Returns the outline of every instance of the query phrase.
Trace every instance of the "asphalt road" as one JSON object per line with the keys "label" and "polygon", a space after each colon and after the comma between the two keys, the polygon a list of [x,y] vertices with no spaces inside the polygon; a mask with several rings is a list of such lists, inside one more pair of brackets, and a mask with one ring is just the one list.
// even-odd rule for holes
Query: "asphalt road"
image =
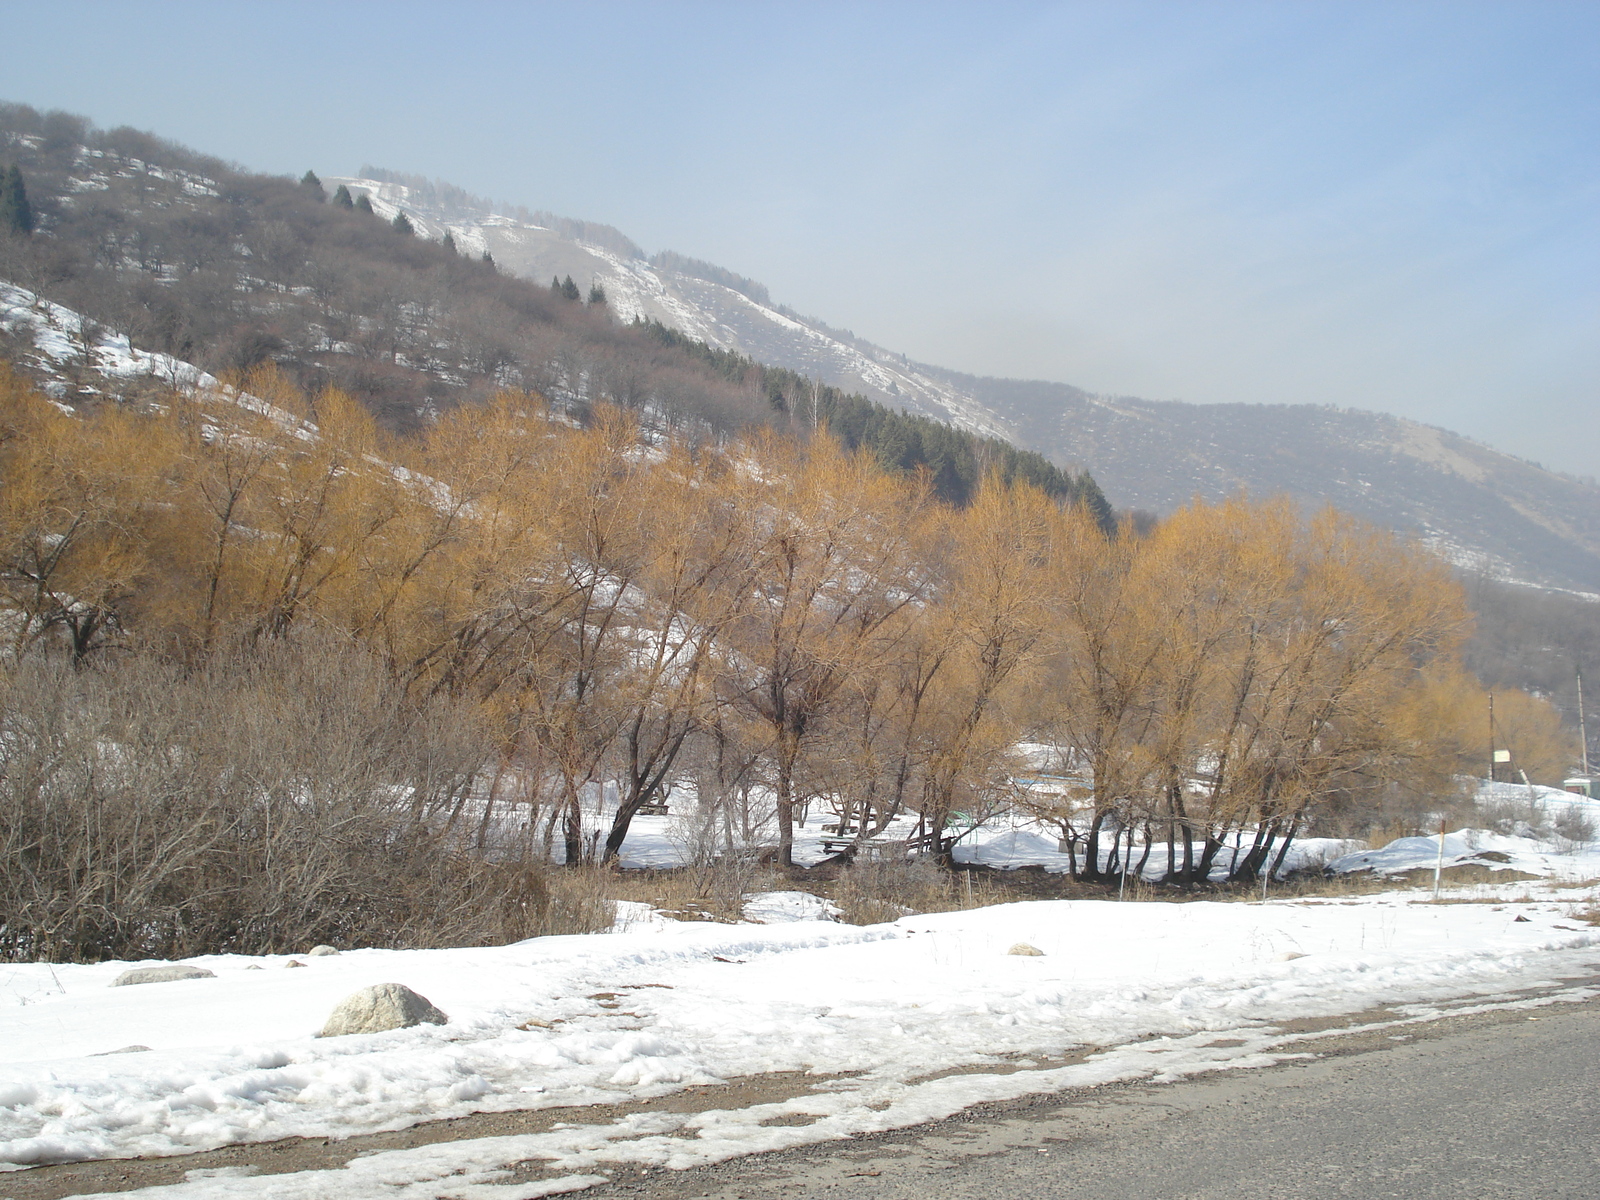
{"label": "asphalt road", "polygon": [[1448,1020],[1426,1029],[1368,1035],[1304,1065],[1226,1073],[1168,1085],[1145,1084],[1048,1098],[877,1138],[737,1161],[706,1170],[625,1175],[587,1195],[818,1200],[1028,1200],[1091,1196],[1100,1200],[1290,1200],[1302,1197],[1400,1197],[1415,1200],[1600,1198],[1600,1005],[1590,1002]]}

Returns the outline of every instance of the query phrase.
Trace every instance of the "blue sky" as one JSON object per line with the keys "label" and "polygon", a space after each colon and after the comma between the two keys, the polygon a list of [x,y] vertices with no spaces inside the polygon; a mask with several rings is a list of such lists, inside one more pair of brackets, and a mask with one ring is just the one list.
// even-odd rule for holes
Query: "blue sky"
{"label": "blue sky", "polygon": [[778,300],[916,358],[976,373],[1058,379],[1101,392],[1204,402],[1320,403],[1388,410],[1449,427],[1563,470],[1600,476],[1600,4],[1574,2],[937,4],[721,3],[91,3],[1,4],[0,98],[84,113],[101,125],[132,124],[267,172],[349,173],[364,162],[443,178],[483,195],[616,225],[649,250],[672,248],[763,280]]}

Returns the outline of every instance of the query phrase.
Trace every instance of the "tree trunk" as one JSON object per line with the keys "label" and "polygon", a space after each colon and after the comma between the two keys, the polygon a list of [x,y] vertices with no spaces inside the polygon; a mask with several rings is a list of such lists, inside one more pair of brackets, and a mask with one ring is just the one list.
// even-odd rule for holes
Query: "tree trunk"
{"label": "tree trunk", "polygon": [[1298,831],[1299,818],[1295,818],[1290,821],[1286,831],[1281,834],[1279,847],[1270,869],[1272,876],[1276,877],[1281,870],[1291,844]]}
{"label": "tree trunk", "polygon": [[569,785],[562,818],[565,864],[569,867],[574,867],[582,863],[585,857],[583,844],[581,800],[579,788]]}
{"label": "tree trunk", "polygon": [[1082,878],[1091,882],[1096,882],[1103,878],[1099,860],[1099,838],[1101,826],[1106,817],[1106,813],[1097,811],[1092,818],[1091,824],[1085,839],[1085,861]]}
{"label": "tree trunk", "polygon": [[776,772],[776,818],[778,825],[778,863],[787,869],[793,866],[793,832],[794,810],[793,775],[798,746],[792,744],[786,736],[780,744]]}

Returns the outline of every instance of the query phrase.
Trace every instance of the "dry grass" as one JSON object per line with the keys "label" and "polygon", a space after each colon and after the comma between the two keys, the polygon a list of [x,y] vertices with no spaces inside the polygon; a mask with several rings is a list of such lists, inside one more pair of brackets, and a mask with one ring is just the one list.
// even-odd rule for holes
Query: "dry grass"
{"label": "dry grass", "polygon": [[[730,921],[740,920],[743,898],[753,892],[800,889],[832,901],[840,909],[839,921],[859,925],[889,922],[912,914],[968,910],[1024,900],[1051,899],[1117,900],[1120,893],[1116,883],[1088,883],[1030,868],[1007,871],[985,868],[945,869],[924,858],[902,862],[862,862],[813,870],[797,869],[787,872],[748,861],[721,862],[711,866],[618,871],[594,868],[555,872],[577,889],[585,878],[609,899],[642,902],[677,920]],[[1336,899],[1393,891],[1415,884],[1403,876],[1380,877],[1367,872],[1328,876],[1312,873],[1271,884],[1270,899]],[[1127,901],[1144,903],[1251,902],[1261,898],[1260,884],[1213,884],[1190,892],[1132,880],[1120,896]]]}
{"label": "dry grass", "polygon": [[506,941],[539,936],[606,932],[614,925],[615,910],[607,873],[590,868],[569,869],[549,867],[522,870],[506,896],[506,908],[509,916]]}
{"label": "dry grass", "polygon": [[915,913],[958,911],[984,907],[1010,900],[988,875],[969,871],[946,871],[925,858],[899,862],[856,862],[840,869],[831,889],[831,898],[840,910],[840,921],[864,926],[893,920]]}
{"label": "dry grass", "polygon": [[646,903],[670,918],[693,921],[735,921],[741,919],[743,902],[749,894],[777,890],[803,890],[830,900],[839,907],[841,922],[862,925],[891,921],[914,913],[954,911],[978,908],[1019,898],[1000,886],[987,872],[947,871],[926,860],[866,863],[813,871],[798,869],[787,873],[749,857],[723,857],[712,863],[669,869],[615,870],[590,868],[554,872],[552,878],[569,878],[572,889],[599,889],[608,899]]}
{"label": "dry grass", "polygon": [[752,893],[796,887],[773,868],[750,856],[725,856],[703,864],[671,869],[639,869],[631,870],[589,869],[601,882],[609,899],[646,903],[672,919],[698,921],[736,921],[741,919],[744,897]]}

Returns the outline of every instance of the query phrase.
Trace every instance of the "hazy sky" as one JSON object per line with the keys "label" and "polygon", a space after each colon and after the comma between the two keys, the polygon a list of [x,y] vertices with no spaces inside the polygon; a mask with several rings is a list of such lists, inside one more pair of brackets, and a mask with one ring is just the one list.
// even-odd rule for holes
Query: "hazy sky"
{"label": "hazy sky", "polygon": [[1600,2],[1302,3],[648,3],[83,3],[0,3],[0,98],[81,112],[105,127],[130,123],[266,172],[352,173],[363,161],[446,179],[483,195],[616,225],[649,250],[672,248],[763,280],[778,300],[920,359],[978,373],[1063,380],[1095,391],[1194,401],[1309,402],[1390,410],[1458,430],[1565,471],[1600,473]]}

